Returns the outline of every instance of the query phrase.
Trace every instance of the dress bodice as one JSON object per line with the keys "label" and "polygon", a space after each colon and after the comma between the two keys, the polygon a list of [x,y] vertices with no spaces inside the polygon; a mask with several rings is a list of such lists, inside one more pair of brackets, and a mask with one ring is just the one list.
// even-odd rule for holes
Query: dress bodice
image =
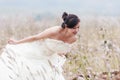
{"label": "dress bodice", "polygon": [[48,48],[50,52],[51,51],[54,53],[65,53],[69,51],[70,49],[70,44],[68,43],[63,42],[63,41],[52,39],[47,39],[45,40],[46,48],[47,50]]}

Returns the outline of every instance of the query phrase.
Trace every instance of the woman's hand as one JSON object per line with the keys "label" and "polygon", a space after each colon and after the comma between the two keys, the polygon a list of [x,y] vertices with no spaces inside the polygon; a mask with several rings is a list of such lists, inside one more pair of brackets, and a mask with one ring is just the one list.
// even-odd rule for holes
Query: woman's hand
{"label": "woman's hand", "polygon": [[8,42],[10,44],[15,44],[13,45],[17,44],[17,40],[11,39],[9,39]]}

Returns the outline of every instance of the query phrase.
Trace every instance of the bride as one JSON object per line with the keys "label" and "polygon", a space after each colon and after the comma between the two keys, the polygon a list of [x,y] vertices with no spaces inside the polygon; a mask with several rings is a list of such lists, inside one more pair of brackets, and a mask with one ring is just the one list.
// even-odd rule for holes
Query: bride
{"label": "bride", "polygon": [[76,15],[72,14],[67,14],[65,11],[62,16],[63,22],[61,26],[57,26],[49,28],[42,32],[36,35],[32,36],[19,40],[10,39],[8,42],[10,44],[7,44],[3,51],[1,56],[0,57],[0,80],[65,80],[63,75],[62,74],[62,67],[65,61],[65,55],[70,49],[71,44],[75,42],[77,40],[76,35],[79,30],[80,20]]}

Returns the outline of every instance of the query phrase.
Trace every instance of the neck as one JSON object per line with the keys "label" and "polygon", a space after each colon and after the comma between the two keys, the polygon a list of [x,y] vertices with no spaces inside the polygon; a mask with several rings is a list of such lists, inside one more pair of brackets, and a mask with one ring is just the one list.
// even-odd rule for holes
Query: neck
{"label": "neck", "polygon": [[69,35],[66,29],[62,29],[61,28],[60,33],[63,39],[64,38],[68,38],[72,36],[73,35]]}

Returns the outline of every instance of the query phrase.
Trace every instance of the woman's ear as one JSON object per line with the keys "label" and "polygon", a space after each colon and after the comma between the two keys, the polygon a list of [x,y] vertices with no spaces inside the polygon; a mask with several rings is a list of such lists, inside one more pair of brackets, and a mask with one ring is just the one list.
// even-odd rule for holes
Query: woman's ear
{"label": "woman's ear", "polygon": [[67,24],[65,24],[65,29],[67,26]]}

